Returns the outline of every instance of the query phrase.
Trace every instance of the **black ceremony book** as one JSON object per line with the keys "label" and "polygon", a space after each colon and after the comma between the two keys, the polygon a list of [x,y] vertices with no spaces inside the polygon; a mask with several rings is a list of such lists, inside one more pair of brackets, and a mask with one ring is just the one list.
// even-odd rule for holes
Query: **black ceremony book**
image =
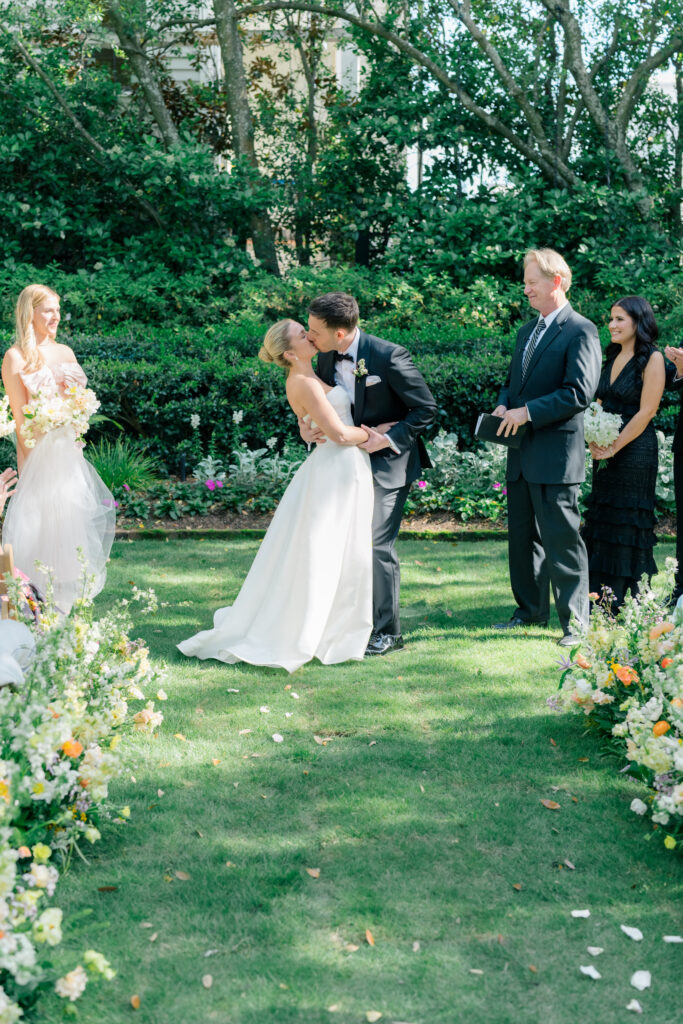
{"label": "black ceremony book", "polygon": [[491,414],[481,413],[478,418],[475,430],[475,437],[480,440],[501,444],[507,447],[516,448],[520,447],[523,435],[526,429],[526,424],[518,427],[517,432],[506,437],[503,435],[497,436],[497,432],[502,421],[501,417],[495,416]]}

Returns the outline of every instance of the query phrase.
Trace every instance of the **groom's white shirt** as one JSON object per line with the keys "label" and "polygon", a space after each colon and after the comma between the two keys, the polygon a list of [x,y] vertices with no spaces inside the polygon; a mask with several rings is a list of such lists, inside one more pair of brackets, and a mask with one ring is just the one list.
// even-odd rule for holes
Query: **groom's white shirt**
{"label": "groom's white shirt", "polygon": [[335,362],[335,382],[343,387],[347,393],[352,403],[354,402],[355,392],[355,381],[354,372],[356,368],[360,332],[357,326],[352,342],[344,354],[351,356],[353,363],[346,359]]}

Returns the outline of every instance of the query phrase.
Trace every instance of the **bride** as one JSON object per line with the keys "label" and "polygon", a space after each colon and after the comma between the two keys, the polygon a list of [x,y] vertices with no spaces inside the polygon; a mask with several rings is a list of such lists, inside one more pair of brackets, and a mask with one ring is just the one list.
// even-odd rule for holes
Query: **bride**
{"label": "bride", "polygon": [[232,663],[241,661],[293,671],[316,656],[325,665],[363,657],[372,627],[372,580],[371,527],[373,508],[373,485],[369,456],[356,446],[367,440],[367,431],[353,425],[350,398],[342,386],[329,387],[316,376],[311,361],[316,352],[301,324],[286,319],[269,328],[258,356],[287,371],[286,393],[294,414],[312,419],[325,434],[329,442],[316,447],[292,478],[233,606],[216,610],[213,627],[177,645],[182,654]]}
{"label": "bride", "polygon": [[16,308],[16,340],[3,356],[2,377],[16,426],[17,458],[19,480],[3,524],[2,543],[12,545],[15,563],[44,596],[50,576],[53,583],[55,604],[65,615],[84,591],[83,570],[95,579],[87,592],[93,596],[102,590],[106,577],[106,564],[114,537],[115,509],[113,497],[91,465],[85,460],[72,426],[64,425],[37,436],[34,447],[28,447],[21,428],[26,423],[23,408],[39,395],[46,400],[61,395],[71,384],[85,386],[88,381],[71,348],[55,341],[60,318],[60,297],[47,287],[33,283],[21,291]]}

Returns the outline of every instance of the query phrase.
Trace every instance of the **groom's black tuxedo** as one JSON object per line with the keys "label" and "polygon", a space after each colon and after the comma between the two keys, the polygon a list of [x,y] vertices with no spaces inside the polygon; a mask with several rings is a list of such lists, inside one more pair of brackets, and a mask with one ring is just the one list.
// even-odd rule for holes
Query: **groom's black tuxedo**
{"label": "groom's black tuxedo", "polygon": [[[437,403],[405,348],[360,331],[356,367],[364,367],[367,373],[355,376],[353,415],[355,425],[377,426],[383,423],[397,421],[387,434],[396,449],[386,448],[370,455],[375,492],[373,526],[373,632],[397,637],[400,633],[399,604],[400,572],[395,546],[406,498],[411,484],[430,463],[421,434],[434,421]],[[335,352],[320,352],[317,364],[318,375],[330,386],[335,386]]]}
{"label": "groom's black tuxedo", "polygon": [[[421,434],[432,424],[436,411],[436,403],[421,374],[414,365],[408,352],[402,347],[361,331],[358,344],[357,366],[363,359],[367,373],[356,377],[353,409],[354,425],[376,426],[384,422],[399,421],[388,433],[400,455],[388,448],[370,455],[374,480],[385,488],[395,488],[413,482],[430,463]],[[329,385],[335,385],[335,352],[321,352],[318,357],[317,373]]]}

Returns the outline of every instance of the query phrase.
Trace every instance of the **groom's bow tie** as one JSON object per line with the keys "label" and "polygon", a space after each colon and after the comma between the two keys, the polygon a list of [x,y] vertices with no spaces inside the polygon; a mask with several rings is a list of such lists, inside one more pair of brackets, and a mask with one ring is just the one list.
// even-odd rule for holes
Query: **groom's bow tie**
{"label": "groom's bow tie", "polygon": [[335,352],[334,357],[335,362],[347,360],[353,363],[355,362],[354,358],[350,355],[346,353]]}

